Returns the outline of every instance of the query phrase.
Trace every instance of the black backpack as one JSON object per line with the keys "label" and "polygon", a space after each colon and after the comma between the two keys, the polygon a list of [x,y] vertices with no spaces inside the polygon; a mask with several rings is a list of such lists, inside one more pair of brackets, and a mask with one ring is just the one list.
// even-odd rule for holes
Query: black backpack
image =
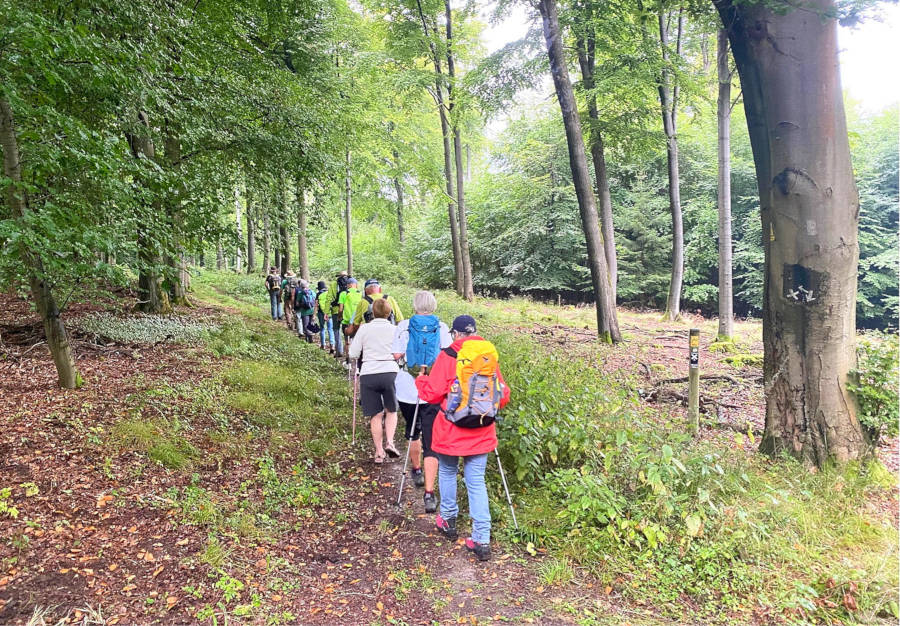
{"label": "black backpack", "polygon": [[[369,304],[367,311],[364,314],[364,322],[367,323],[371,322],[374,318],[373,308],[374,300],[367,295],[364,298]],[[387,318],[390,323],[396,325],[395,316],[393,309],[392,309],[390,314],[388,318]],[[388,295],[382,295],[382,299],[386,300],[388,299]]]}
{"label": "black backpack", "polygon": [[281,280],[279,275],[271,274],[266,277],[266,286],[269,291],[280,291],[280,284]]}
{"label": "black backpack", "polygon": [[349,276],[339,276],[337,279],[337,291],[334,299],[331,304],[332,307],[336,307],[339,306],[339,300],[340,294],[348,289]]}

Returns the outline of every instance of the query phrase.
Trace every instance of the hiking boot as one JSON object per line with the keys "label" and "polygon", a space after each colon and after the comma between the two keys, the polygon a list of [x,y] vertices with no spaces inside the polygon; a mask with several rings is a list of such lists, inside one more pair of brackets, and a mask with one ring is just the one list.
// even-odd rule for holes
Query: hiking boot
{"label": "hiking boot", "polygon": [[432,513],[436,512],[437,508],[437,503],[436,498],[434,492],[426,492],[423,497],[424,509],[426,513]]}
{"label": "hiking boot", "polygon": [[425,481],[424,474],[421,468],[414,468],[411,470],[411,474],[414,485],[419,488],[424,487]]}
{"label": "hiking boot", "polygon": [[483,544],[475,542],[470,538],[467,538],[465,542],[466,549],[471,552],[477,557],[479,561],[487,561],[491,559],[491,550],[489,544]]}
{"label": "hiking boot", "polygon": [[458,533],[456,527],[456,517],[444,520],[439,513],[436,517],[436,528],[447,538],[455,541],[458,537]]}

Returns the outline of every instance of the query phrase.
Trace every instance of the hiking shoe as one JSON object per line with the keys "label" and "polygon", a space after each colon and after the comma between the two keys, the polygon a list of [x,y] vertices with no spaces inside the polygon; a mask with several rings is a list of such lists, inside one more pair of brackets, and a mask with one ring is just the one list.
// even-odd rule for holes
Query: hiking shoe
{"label": "hiking shoe", "polygon": [[415,486],[420,488],[424,486],[425,483],[424,474],[421,468],[413,468],[411,471],[411,475]]}
{"label": "hiking shoe", "polygon": [[423,497],[424,509],[426,513],[432,513],[436,512],[437,508],[437,503],[436,498],[434,492],[426,492]]}
{"label": "hiking shoe", "polygon": [[436,518],[436,528],[447,538],[455,541],[458,537],[458,533],[456,527],[456,517],[444,520],[439,513]]}
{"label": "hiking shoe", "polygon": [[479,561],[487,561],[491,559],[491,550],[489,544],[483,544],[475,542],[470,538],[466,538],[465,545],[466,549],[471,552],[477,557]]}

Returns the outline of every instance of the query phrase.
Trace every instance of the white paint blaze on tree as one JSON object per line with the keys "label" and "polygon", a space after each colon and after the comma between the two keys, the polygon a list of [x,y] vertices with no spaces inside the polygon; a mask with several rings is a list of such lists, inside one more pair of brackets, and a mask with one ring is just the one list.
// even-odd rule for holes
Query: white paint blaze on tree
{"label": "white paint blaze on tree", "polygon": [[765,257],[763,320],[765,360],[766,422],[761,449],[772,454],[785,451],[803,460],[820,466],[831,460],[842,462],[862,457],[870,448],[856,415],[856,405],[846,386],[848,372],[856,366],[855,317],[857,283],[859,198],[852,171],[838,64],[837,28],[832,1],[818,0],[800,10],[775,11],[761,4],[733,3],[727,0],[716,4],[728,34],[741,82],[759,189]]}

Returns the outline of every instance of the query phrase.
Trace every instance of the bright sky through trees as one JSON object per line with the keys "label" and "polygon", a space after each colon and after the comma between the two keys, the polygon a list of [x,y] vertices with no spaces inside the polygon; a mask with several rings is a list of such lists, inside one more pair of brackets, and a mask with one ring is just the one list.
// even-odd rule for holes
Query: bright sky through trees
{"label": "bright sky through trees", "polygon": [[[839,31],[841,54],[842,84],[852,98],[859,101],[865,110],[878,111],[891,104],[896,104],[900,98],[900,87],[896,80],[884,78],[885,63],[894,63],[900,56],[900,4],[884,3],[879,7],[880,21],[870,19],[854,28],[841,27]],[[486,25],[483,36],[488,51],[493,52],[509,42],[523,37],[529,28],[528,12],[523,5],[513,5],[502,22],[491,24],[489,20],[495,5],[491,5],[481,13]]]}

